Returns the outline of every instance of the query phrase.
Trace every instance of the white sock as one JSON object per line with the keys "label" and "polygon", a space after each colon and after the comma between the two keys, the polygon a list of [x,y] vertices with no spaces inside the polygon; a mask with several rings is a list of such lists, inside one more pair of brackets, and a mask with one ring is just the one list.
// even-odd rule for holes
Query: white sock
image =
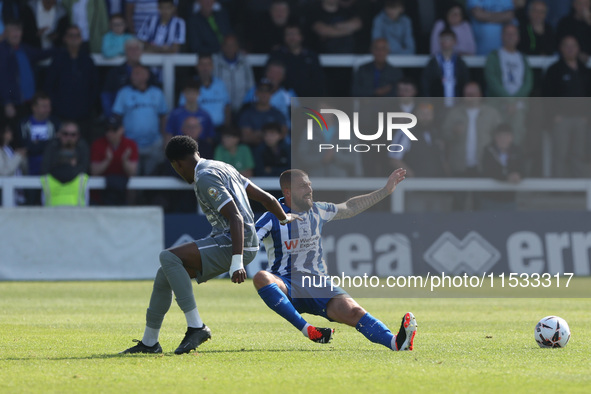
{"label": "white sock", "polygon": [[305,337],[309,337],[308,334],[308,327],[312,326],[308,323],[306,323],[306,325],[302,328],[301,332],[303,333]]}
{"label": "white sock", "polygon": [[187,322],[187,326],[189,327],[196,328],[200,328],[204,325],[198,312],[197,308],[185,313],[185,315]]}
{"label": "white sock", "polygon": [[391,341],[391,345],[390,348],[395,351],[396,351],[396,335],[394,335]]}
{"label": "white sock", "polygon": [[159,334],[160,329],[156,329],[146,326],[145,329],[143,338],[141,342],[145,345],[150,347],[155,345],[158,342]]}

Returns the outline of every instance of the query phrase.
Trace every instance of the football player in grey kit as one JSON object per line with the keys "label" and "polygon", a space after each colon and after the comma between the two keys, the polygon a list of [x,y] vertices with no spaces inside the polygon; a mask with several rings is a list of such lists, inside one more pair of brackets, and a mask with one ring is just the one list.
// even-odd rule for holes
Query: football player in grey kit
{"label": "football player in grey kit", "polygon": [[211,337],[211,331],[202,321],[197,309],[190,278],[195,278],[198,283],[202,283],[223,273],[228,272],[233,283],[242,283],[246,278],[245,266],[254,259],[258,250],[258,239],[256,233],[253,214],[248,199],[250,198],[261,203],[266,209],[275,214],[282,224],[287,224],[298,216],[285,213],[276,199],[241,175],[234,167],[222,162],[200,158],[196,141],[187,136],[174,136],[166,146],[166,156],[177,173],[189,183],[193,184],[197,200],[212,227],[212,232],[208,237],[181,245],[161,252],[159,257],[161,265],[157,272],[149,305],[146,315],[146,325],[143,338],[134,346],[122,352],[123,354],[136,353],[162,353],[162,348],[158,341],[159,333],[164,317],[171,305],[173,291],[179,306],[185,314],[188,327],[184,339],[175,351],[176,354],[189,353]]}

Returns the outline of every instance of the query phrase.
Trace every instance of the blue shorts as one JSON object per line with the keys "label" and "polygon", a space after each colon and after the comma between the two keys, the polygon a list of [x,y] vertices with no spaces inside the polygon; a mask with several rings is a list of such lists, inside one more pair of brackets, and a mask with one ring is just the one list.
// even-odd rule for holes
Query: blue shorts
{"label": "blue shorts", "polygon": [[283,281],[288,291],[288,297],[296,309],[300,313],[307,313],[324,317],[330,321],[334,321],[327,316],[327,306],[329,301],[336,296],[343,295],[349,296],[348,293],[339,287],[335,286],[331,289],[329,281],[328,287],[319,288],[309,287],[302,287],[301,282],[296,280],[296,284],[292,284],[292,281],[290,277],[275,275]]}

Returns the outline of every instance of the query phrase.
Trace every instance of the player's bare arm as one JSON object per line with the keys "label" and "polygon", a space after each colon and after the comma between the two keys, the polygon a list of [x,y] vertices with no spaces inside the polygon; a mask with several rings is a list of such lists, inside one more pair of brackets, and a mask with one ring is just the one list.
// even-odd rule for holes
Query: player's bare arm
{"label": "player's bare arm", "polygon": [[249,198],[262,204],[265,208],[268,211],[275,215],[279,220],[281,224],[286,224],[300,218],[296,214],[286,213],[282,209],[280,204],[274,196],[260,188],[251,182],[249,182],[246,191]]}
{"label": "player's bare arm", "polygon": [[244,239],[244,235],[243,218],[233,200],[231,200],[221,208],[220,213],[229,221],[230,227],[230,234],[232,241],[232,253],[233,257],[232,266],[230,269],[231,280],[235,283],[241,283],[245,281],[246,277],[246,272],[243,266],[241,257],[243,253]]}
{"label": "player's bare arm", "polygon": [[390,195],[395,189],[397,184],[405,179],[406,170],[402,168],[399,168],[390,175],[386,184],[383,188],[377,190],[371,193],[350,198],[350,199],[343,203],[337,204],[336,206],[338,210],[333,220],[345,219],[350,218],[368,209]]}

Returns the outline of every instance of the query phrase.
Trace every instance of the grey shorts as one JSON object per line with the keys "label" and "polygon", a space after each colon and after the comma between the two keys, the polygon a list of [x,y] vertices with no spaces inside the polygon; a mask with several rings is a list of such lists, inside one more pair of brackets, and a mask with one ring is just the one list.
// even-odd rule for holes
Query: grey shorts
{"label": "grey shorts", "polygon": [[[209,280],[229,271],[232,258],[232,242],[229,234],[222,234],[212,237],[207,237],[194,241],[198,247],[200,252],[202,264],[202,272],[196,274],[196,279],[198,283],[203,283]],[[258,247],[245,247],[243,253],[243,262],[244,266],[248,265],[255,257],[258,251]]]}

